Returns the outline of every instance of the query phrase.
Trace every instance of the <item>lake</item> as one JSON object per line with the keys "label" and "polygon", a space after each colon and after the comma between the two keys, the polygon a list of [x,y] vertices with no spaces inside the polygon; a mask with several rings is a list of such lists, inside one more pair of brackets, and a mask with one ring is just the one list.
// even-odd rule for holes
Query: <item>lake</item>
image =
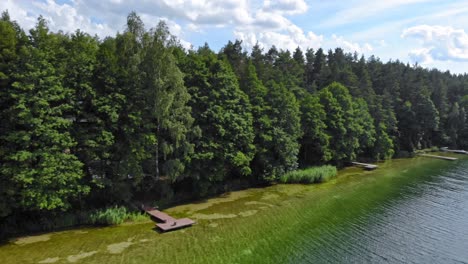
{"label": "lake", "polygon": [[336,179],[320,185],[276,185],[269,187],[233,192],[216,198],[171,208],[164,211],[176,217],[190,217],[198,222],[193,227],[162,234],[157,232],[152,222],[132,223],[115,227],[97,228],[82,228],[15,239],[0,246],[0,259],[2,263],[468,263],[468,159],[459,155],[459,160],[454,162],[420,157],[411,159],[402,159],[385,162],[376,171],[366,171],[356,168],[348,168],[341,171]]}

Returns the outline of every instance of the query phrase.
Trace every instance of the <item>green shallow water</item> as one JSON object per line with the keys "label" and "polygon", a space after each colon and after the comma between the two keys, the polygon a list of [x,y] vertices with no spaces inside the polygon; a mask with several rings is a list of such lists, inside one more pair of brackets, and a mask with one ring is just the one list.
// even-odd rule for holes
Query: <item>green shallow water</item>
{"label": "green shallow water", "polygon": [[190,217],[198,222],[193,227],[169,233],[161,234],[154,230],[154,223],[150,222],[103,228],[85,228],[17,239],[0,246],[0,263],[7,263],[468,263],[468,160],[464,158],[454,162],[422,158],[389,161],[381,165],[377,171],[367,172],[352,167],[341,171],[338,178],[328,183],[317,185],[279,185],[230,193],[221,197],[167,209],[168,213],[177,217]]}

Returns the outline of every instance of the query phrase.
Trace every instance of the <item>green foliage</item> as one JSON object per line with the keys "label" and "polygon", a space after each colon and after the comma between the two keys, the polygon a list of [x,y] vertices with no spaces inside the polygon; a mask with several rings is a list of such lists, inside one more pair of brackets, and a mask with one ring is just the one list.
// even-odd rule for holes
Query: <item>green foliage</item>
{"label": "green foliage", "polygon": [[326,113],[322,104],[320,104],[320,99],[315,95],[306,95],[301,102],[301,111],[302,137],[300,141],[301,145],[301,161],[306,165],[310,165],[322,162],[326,162],[331,159],[330,142],[330,136],[326,132],[327,125],[326,124]]}
{"label": "green foliage", "polygon": [[332,154],[332,159],[336,162],[344,160],[352,160],[356,158],[356,152],[359,147],[359,136],[357,129],[358,127],[354,119],[354,112],[352,99],[347,89],[339,83],[334,83],[319,92],[320,103],[323,105],[326,115],[326,130],[331,139],[334,144],[330,146]]}
{"label": "green foliage", "polygon": [[97,210],[93,212],[89,215],[89,219],[88,223],[95,225],[118,225],[124,223],[122,222],[130,221],[134,222],[139,221],[143,221],[148,219],[148,217],[142,213],[138,212],[134,212],[128,211],[127,207],[120,207],[117,206],[108,208]]}
{"label": "green foliage", "polygon": [[299,104],[292,92],[287,90],[285,86],[272,82],[267,83],[268,93],[266,96],[266,103],[270,106],[266,112],[271,121],[271,129],[267,135],[268,137],[265,145],[268,151],[264,157],[265,163],[264,178],[271,181],[275,180],[281,175],[291,170],[295,170],[298,166],[299,143],[298,141],[301,135],[300,118],[300,113]]}
{"label": "green foliage", "polygon": [[1,174],[12,181],[17,189],[14,192],[16,199],[17,206],[25,210],[42,210],[65,209],[70,208],[70,200],[78,197],[89,192],[89,188],[80,181],[83,176],[82,164],[71,150],[76,144],[69,132],[72,123],[63,115],[73,107],[67,100],[72,94],[72,90],[62,85],[59,72],[55,69],[60,66],[57,59],[58,54],[61,50],[60,45],[60,37],[49,32],[44,19],[40,18],[35,28],[31,30],[31,44],[21,48],[19,55],[18,70],[12,74],[16,81],[9,88],[8,99],[11,103],[8,108],[10,129],[2,133],[3,145],[6,149],[0,169]]}
{"label": "green foliage", "polygon": [[[398,61],[382,62],[373,56],[369,58],[345,52],[340,48],[333,50],[282,50],[274,46],[264,50],[256,44],[250,54],[243,50],[241,41],[228,42],[217,55],[206,45],[195,51],[184,50],[162,21],[154,29],[146,29],[140,17],[134,11],[128,15],[125,30],[113,37],[99,39],[79,30],[69,34],[50,32],[44,18],[40,17],[36,26],[27,35],[5,11],[0,19],[0,168],[0,218],[7,218],[17,214],[46,215],[103,208],[150,194],[165,200],[177,199],[179,194],[204,195],[220,186],[226,189],[230,182],[266,183],[287,180],[285,175],[296,181],[318,181],[325,180],[310,171],[290,173],[298,168],[331,163],[340,165],[358,158],[380,160],[398,156],[410,156],[414,151],[439,145],[468,149],[468,126],[466,113],[468,106],[468,77],[404,64]],[[114,208],[94,213],[95,223],[117,223],[130,217],[125,209]],[[70,216],[63,223],[83,223]]]}
{"label": "green foliage", "polygon": [[146,99],[143,103],[149,111],[147,118],[152,121],[154,127],[149,127],[155,138],[155,154],[154,154],[156,177],[160,177],[160,161],[163,162],[162,167],[162,173],[175,181],[185,170],[184,162],[193,151],[193,145],[188,140],[188,135],[194,121],[191,115],[191,110],[188,104],[190,96],[183,82],[183,74],[177,66],[174,55],[171,50],[174,44],[172,38],[166,25],[162,21],[156,29],[144,35],[142,57],[142,63],[140,73],[144,75],[142,82],[143,90],[143,95]]}
{"label": "green foliage", "polygon": [[367,152],[374,147],[374,144],[376,140],[376,133],[374,125],[374,120],[369,112],[367,104],[365,100],[360,98],[354,100],[353,107],[354,113],[352,119],[355,123],[354,131],[355,135],[358,139],[359,143],[359,148],[358,153]]}
{"label": "green foliage", "polygon": [[194,124],[201,132],[196,136],[195,151],[192,156],[191,169],[193,176],[202,181],[206,180],[215,182],[225,180],[229,175],[248,176],[252,173],[249,166],[254,154],[254,136],[252,115],[251,111],[252,107],[246,94],[240,90],[236,77],[227,63],[217,58],[208,48],[204,47],[199,49],[197,53],[190,53],[183,67],[186,73],[185,83],[189,88],[191,99],[189,104],[192,108],[192,113],[195,120]]}
{"label": "green foliage", "polygon": [[3,174],[2,169],[6,164],[7,155],[10,150],[8,145],[8,141],[6,135],[14,131],[14,121],[11,117],[10,113],[12,110],[12,100],[10,92],[14,81],[13,75],[16,70],[18,59],[19,40],[20,36],[15,30],[16,24],[10,20],[8,13],[4,11],[0,20],[0,121],[0,186],[3,186],[0,189],[0,217],[6,216],[12,212],[18,204],[14,197],[17,191],[17,187],[14,181],[9,175]]}
{"label": "green foliage", "polygon": [[386,160],[392,158],[395,152],[394,151],[394,144],[392,140],[389,136],[386,131],[387,130],[386,126],[382,123],[379,123],[376,129],[376,140],[372,152],[373,150],[373,157],[378,160]]}
{"label": "green foliage", "polygon": [[305,184],[318,183],[326,182],[337,175],[337,171],[336,167],[328,165],[317,167],[311,167],[306,169],[293,171],[287,173],[283,175],[279,178],[279,183],[301,183]]}

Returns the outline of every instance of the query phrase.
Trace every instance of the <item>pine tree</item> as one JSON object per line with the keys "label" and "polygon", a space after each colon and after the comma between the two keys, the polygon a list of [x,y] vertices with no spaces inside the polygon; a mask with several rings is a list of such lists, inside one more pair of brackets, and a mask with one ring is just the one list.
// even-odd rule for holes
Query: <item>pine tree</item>
{"label": "pine tree", "polygon": [[242,41],[238,40],[237,39],[234,43],[230,41],[221,49],[220,54],[221,55],[225,56],[226,58],[229,62],[236,76],[237,76],[238,80],[245,74],[244,70],[246,69],[247,57],[247,53],[242,50]]}
{"label": "pine tree", "polygon": [[312,78],[315,82],[315,87],[316,85],[317,89],[321,89],[325,87],[326,85],[330,84],[330,69],[327,64],[327,57],[325,53],[324,54],[323,49],[319,48],[315,54],[315,60],[313,64]]}
{"label": "pine tree", "polygon": [[317,86],[314,74],[314,69],[315,53],[313,49],[307,49],[305,56],[306,58],[306,62],[304,72],[304,87],[309,93],[313,93],[317,91]]}
{"label": "pine tree", "polygon": [[288,51],[280,51],[275,61],[271,70],[273,74],[270,80],[274,80],[278,83],[283,84],[287,89],[291,91],[295,94],[297,98],[301,98],[305,91],[303,90],[304,83],[304,61],[302,52],[299,48],[295,50],[294,57],[291,57],[291,53]]}

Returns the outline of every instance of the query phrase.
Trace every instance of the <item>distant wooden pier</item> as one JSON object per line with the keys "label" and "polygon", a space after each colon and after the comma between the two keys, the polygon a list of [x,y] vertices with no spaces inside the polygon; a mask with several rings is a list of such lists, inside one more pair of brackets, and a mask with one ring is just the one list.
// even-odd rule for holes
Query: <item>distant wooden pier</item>
{"label": "distant wooden pier", "polygon": [[463,154],[468,155],[468,151],[462,150],[453,150],[446,148],[441,148],[442,151],[447,152],[458,154]]}
{"label": "distant wooden pier", "polygon": [[196,222],[188,218],[177,219],[172,217],[165,213],[160,211],[155,208],[151,207],[143,207],[143,209],[146,213],[154,218],[158,221],[161,222],[156,224],[156,226],[164,232],[178,229],[190,226],[194,224]]}
{"label": "distant wooden pier", "polygon": [[444,160],[453,161],[458,160],[458,158],[443,156],[434,155],[428,154],[420,154],[419,156],[427,157],[432,158],[440,159]]}
{"label": "distant wooden pier", "polygon": [[372,164],[363,163],[357,162],[352,162],[350,163],[356,166],[361,167],[367,170],[374,170],[378,168],[378,165]]}

